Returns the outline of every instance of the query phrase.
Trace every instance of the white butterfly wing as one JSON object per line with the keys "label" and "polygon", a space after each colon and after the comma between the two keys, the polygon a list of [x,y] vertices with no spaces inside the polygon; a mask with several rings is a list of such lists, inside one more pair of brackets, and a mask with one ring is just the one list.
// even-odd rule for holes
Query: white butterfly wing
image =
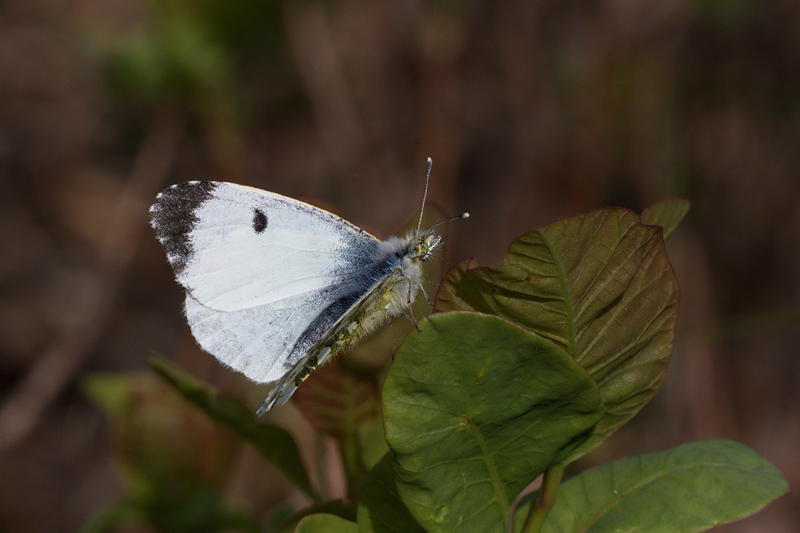
{"label": "white butterfly wing", "polygon": [[266,305],[228,312],[222,312],[206,307],[187,294],[185,305],[187,319],[193,334],[203,349],[212,354],[229,367],[241,372],[254,381],[262,383],[278,380],[293,367],[297,358],[291,356],[293,345],[307,327],[309,321],[319,310],[314,304],[307,302],[294,308]]}
{"label": "white butterfly wing", "polygon": [[160,193],[150,211],[151,222],[174,270],[178,281],[196,299],[205,306],[222,311],[231,311],[273,303],[303,294],[315,294],[345,280],[370,262],[378,243],[374,237],[331,213],[283,196],[253,188],[221,182],[189,182],[176,185]]}
{"label": "white butterfly wing", "polygon": [[303,355],[297,339],[313,339],[308,330],[318,315],[355,291],[354,287],[369,288],[368,280],[362,279],[374,259],[379,241],[364,231],[325,211],[283,196],[243,186],[218,182],[189,182],[176,185],[159,194],[150,211],[151,222],[181,285],[187,289],[186,311],[193,334],[203,348],[224,363],[260,382],[277,380]]}

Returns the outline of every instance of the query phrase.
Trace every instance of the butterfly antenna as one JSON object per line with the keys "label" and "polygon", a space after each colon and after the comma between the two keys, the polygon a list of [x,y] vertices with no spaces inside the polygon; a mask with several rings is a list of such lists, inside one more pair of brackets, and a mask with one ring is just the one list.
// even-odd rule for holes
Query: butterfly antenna
{"label": "butterfly antenna", "polygon": [[423,217],[424,208],[427,196],[429,179],[432,166],[432,159],[428,156],[426,167],[426,180],[424,192],[418,225],[416,233],[419,234]]}
{"label": "butterfly antenna", "polygon": [[450,218],[432,225],[431,229],[440,225],[450,222],[454,220],[465,219],[469,218],[470,216],[468,212],[466,212],[459,215]]}

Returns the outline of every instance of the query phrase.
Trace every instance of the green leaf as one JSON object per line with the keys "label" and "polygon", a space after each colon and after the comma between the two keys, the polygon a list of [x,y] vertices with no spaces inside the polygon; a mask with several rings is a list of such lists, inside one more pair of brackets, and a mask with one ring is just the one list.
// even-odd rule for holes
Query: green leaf
{"label": "green leaf", "polygon": [[160,490],[145,496],[132,497],[107,507],[88,521],[80,530],[84,533],[103,533],[108,532],[150,530],[164,533],[223,532],[230,533],[236,531],[247,533],[255,533],[260,530],[255,519],[248,514],[226,504],[217,492],[186,483],[180,483],[182,489],[175,491],[176,487],[164,487]]}
{"label": "green leaf", "polygon": [[682,198],[668,198],[657,202],[644,210],[641,216],[642,222],[647,225],[656,225],[663,227],[663,237],[665,241],[670,236],[687,214],[690,208],[691,202]]}
{"label": "green leaf", "polygon": [[290,434],[280,427],[258,423],[247,407],[232,399],[220,396],[210,387],[183,372],[162,357],[152,357],[150,363],[153,368],[165,381],[171,385],[185,398],[213,420],[223,425],[253,445],[262,455],[273,463],[291,480],[312,499],[319,499],[312,487],[306,470],[295,442]]}
{"label": "green leaf", "polygon": [[167,101],[196,106],[192,111],[204,113],[201,102],[210,105],[204,97],[217,96],[221,101],[226,97],[234,66],[227,51],[211,38],[203,24],[192,10],[179,7],[175,4],[161,3],[164,8],[153,14],[159,22],[147,33],[118,35],[106,52],[104,72],[110,85],[119,95],[141,101],[155,103]]}
{"label": "green leaf", "polygon": [[424,531],[409,512],[398,493],[393,463],[394,459],[390,451],[381,460],[370,472],[361,490],[361,495],[358,503],[357,520],[360,533],[420,533]]}
{"label": "green leaf", "polygon": [[136,403],[144,397],[146,399],[152,396],[158,396],[160,383],[145,374],[127,373],[129,374],[93,374],[86,377],[81,381],[81,389],[95,407],[102,411],[104,415],[115,421],[126,415]]}
{"label": "green leaf", "polygon": [[224,483],[229,476],[231,460],[238,446],[233,434],[190,405],[169,385],[151,373],[88,376],[82,380],[82,386],[87,395],[108,417],[113,452],[128,493],[124,500],[108,507],[85,525],[84,532],[115,531],[136,526],[166,533],[200,531],[257,531],[256,522],[252,516],[226,503],[220,495]]}
{"label": "green leaf", "polygon": [[317,514],[324,515],[335,515],[349,522],[353,522],[356,517],[356,510],[354,505],[346,503],[341,500],[328,500],[326,501],[320,501],[304,507],[286,517],[276,526],[266,529],[272,533],[290,533],[294,532],[301,521],[308,516]]}
{"label": "green leaf", "polygon": [[218,492],[199,487],[191,487],[177,493],[168,490],[164,490],[141,502],[147,513],[149,523],[153,530],[164,533],[227,532],[239,531],[249,533],[256,533],[259,529],[253,517],[228,505]]}
{"label": "green leaf", "polygon": [[295,533],[318,533],[322,532],[331,533],[358,533],[358,528],[357,524],[331,514],[314,514],[303,519],[295,530]]}
{"label": "green leaf", "polygon": [[599,392],[590,377],[558,346],[499,317],[462,312],[434,315],[419,322],[420,332],[410,334],[399,351],[387,377],[383,393],[384,417],[387,441],[396,458],[394,465],[398,492],[412,515],[426,530],[439,527],[446,530],[485,531],[507,531],[511,518],[510,506],[515,496],[549,465],[558,462],[585,438],[602,414]]}
{"label": "green leaf", "polygon": [[571,461],[592,449],[611,433],[637,413],[650,399],[661,385],[671,353],[678,305],[678,284],[666,255],[660,227],[643,225],[636,214],[624,209],[608,208],[593,211],[559,221],[519,238],[512,243],[500,269],[478,268],[467,262],[458,265],[448,273],[437,294],[436,311],[472,310],[504,317],[553,341],[567,351],[581,367],[587,370],[599,387],[606,409],[605,418],[596,426],[593,436],[572,455]]}
{"label": "green leaf", "polygon": [[[632,531],[665,532],[691,532],[704,531],[718,524],[734,521],[757,511],[789,490],[787,482],[773,465],[745,445],[727,440],[716,439],[681,445],[668,451],[624,459],[586,471],[572,478],[561,486],[554,506],[548,515],[543,528],[545,532],[581,531],[602,532]],[[521,526],[536,493],[521,502],[515,518],[515,525]]]}

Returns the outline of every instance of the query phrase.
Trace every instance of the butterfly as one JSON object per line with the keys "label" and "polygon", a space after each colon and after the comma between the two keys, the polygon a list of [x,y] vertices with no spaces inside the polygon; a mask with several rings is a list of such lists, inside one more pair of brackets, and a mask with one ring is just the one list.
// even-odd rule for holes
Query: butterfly
{"label": "butterfly", "polygon": [[[186,292],[185,313],[192,332],[201,347],[223,363],[258,383],[278,381],[257,411],[257,415],[286,402],[311,372],[332,356],[347,349],[394,317],[410,310],[423,281],[422,263],[432,260],[443,242],[433,228],[421,229],[422,210],[418,227],[403,238],[391,237],[384,242],[328,211],[278,194],[232,183],[203,181],[176,184],[159,193],[149,212],[150,222],[175,273],[176,279]],[[428,158],[423,207],[432,163]],[[469,217],[467,212],[450,220]]]}

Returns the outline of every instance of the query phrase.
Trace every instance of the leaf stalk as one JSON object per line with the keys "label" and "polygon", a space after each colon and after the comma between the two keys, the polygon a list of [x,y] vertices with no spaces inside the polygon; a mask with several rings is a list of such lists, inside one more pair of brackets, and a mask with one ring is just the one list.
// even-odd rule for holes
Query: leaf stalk
{"label": "leaf stalk", "polygon": [[545,471],[537,500],[531,510],[522,529],[522,533],[539,533],[547,515],[554,505],[560,483],[564,473],[564,463],[559,463],[550,467]]}

